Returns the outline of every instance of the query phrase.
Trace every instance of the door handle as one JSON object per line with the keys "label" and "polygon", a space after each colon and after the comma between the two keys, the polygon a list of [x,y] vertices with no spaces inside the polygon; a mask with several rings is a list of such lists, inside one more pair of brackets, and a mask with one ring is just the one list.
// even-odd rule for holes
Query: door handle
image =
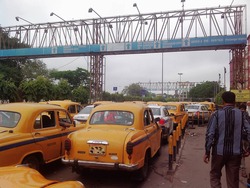
{"label": "door handle", "polygon": [[35,136],[39,136],[40,134],[41,133],[37,132],[36,131]]}

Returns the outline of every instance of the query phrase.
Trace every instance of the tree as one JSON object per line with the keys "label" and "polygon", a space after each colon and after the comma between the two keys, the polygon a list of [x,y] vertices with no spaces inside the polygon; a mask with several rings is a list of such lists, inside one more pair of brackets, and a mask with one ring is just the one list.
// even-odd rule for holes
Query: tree
{"label": "tree", "polygon": [[75,69],[77,70],[71,71],[73,70],[62,71],[58,71],[54,70],[50,72],[50,77],[56,79],[60,80],[61,79],[66,79],[68,81],[72,88],[76,88],[82,85],[83,86],[87,88],[89,88],[89,83],[90,75],[88,71],[84,69],[80,68]]}
{"label": "tree", "polygon": [[61,79],[57,85],[55,86],[56,94],[57,95],[56,99],[61,100],[63,100],[70,99],[72,95],[71,91],[72,91],[71,87],[68,81],[69,80]]}
{"label": "tree", "polygon": [[81,103],[82,104],[88,104],[89,94],[88,90],[86,90],[83,86],[79,86],[79,87],[74,89],[72,93],[72,101],[76,101]]}
{"label": "tree", "polygon": [[13,82],[9,80],[5,80],[4,81],[3,76],[4,75],[0,74],[0,98],[3,100],[9,100],[9,102],[13,102],[18,101],[19,97],[18,99],[18,90],[16,86]]}
{"label": "tree", "polygon": [[192,88],[189,92],[189,98],[192,98],[193,101],[203,101],[210,98],[214,98],[218,91],[222,89],[217,82],[211,82],[207,81],[201,84],[197,84],[197,86]]}
{"label": "tree", "polygon": [[30,60],[28,60],[21,64],[21,69],[23,77],[23,79],[27,80],[31,79],[35,79],[39,76],[49,77],[48,76],[48,72],[49,72],[45,63],[40,60],[36,60],[32,61]]}
{"label": "tree", "polygon": [[[140,96],[140,98],[143,94],[142,91],[146,91],[138,84],[132,84],[130,85],[125,87],[122,92],[124,95],[133,96]],[[145,93],[146,95],[146,92]]]}
{"label": "tree", "polygon": [[50,100],[53,95],[54,87],[50,80],[49,79],[42,76],[38,76],[37,79],[27,81],[23,81],[20,86],[20,88],[23,92],[24,96],[25,99],[29,101],[39,102],[42,100]]}

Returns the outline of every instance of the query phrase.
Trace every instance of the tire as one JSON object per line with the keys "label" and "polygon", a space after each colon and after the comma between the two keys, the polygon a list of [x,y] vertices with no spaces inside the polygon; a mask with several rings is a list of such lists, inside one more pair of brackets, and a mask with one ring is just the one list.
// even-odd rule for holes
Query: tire
{"label": "tire", "polygon": [[30,155],[32,156],[28,156],[23,159],[22,164],[26,164],[27,165],[31,168],[36,169],[34,170],[40,171],[41,165],[38,158],[34,155]]}
{"label": "tire", "polygon": [[136,172],[136,176],[135,176],[137,181],[143,181],[148,177],[149,169],[149,154],[147,153],[146,152],[144,160],[144,164],[142,168],[141,168],[137,171]]}

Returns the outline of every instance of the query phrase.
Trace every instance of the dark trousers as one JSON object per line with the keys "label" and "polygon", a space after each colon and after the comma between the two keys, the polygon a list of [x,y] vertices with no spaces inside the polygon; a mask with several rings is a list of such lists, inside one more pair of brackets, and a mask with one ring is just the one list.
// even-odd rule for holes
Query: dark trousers
{"label": "dark trousers", "polygon": [[228,156],[212,155],[211,169],[210,174],[210,182],[211,188],[222,188],[221,183],[222,169],[224,165],[225,167],[226,175],[227,187],[230,188],[239,188],[239,173],[241,161],[241,155]]}

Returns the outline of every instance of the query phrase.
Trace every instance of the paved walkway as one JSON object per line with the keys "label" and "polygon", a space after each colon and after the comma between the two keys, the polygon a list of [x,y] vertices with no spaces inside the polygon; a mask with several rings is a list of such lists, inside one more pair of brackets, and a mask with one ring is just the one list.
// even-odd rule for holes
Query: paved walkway
{"label": "paved walkway", "polygon": [[[209,175],[210,167],[211,163],[207,164],[206,165],[203,161],[205,138],[206,126],[201,127],[195,126],[195,129],[187,129],[185,134],[185,138],[183,140],[182,147],[179,154],[178,159],[176,166],[174,175],[172,176],[171,183],[172,183],[171,187],[176,188],[210,188],[209,179]],[[245,188],[247,183],[247,178],[240,177],[240,188]],[[250,157],[247,157],[246,160],[247,173],[250,173]],[[223,168],[222,184],[222,188],[226,188],[225,172]]]}

